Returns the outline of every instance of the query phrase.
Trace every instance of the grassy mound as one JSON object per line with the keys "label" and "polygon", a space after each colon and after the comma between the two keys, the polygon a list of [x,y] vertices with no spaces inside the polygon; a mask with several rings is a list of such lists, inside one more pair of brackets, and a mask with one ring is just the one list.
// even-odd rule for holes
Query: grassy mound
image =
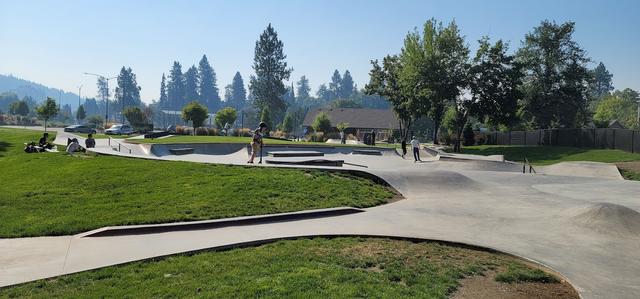
{"label": "grassy mound", "polygon": [[0,128],[0,181],[3,187],[0,193],[0,210],[2,214],[0,225],[0,237],[17,237],[73,234],[105,226],[199,220],[296,211],[341,206],[368,207],[387,203],[394,195],[392,191],[369,180],[352,176],[321,171],[214,165],[184,162],[158,161],[107,156],[70,156],[64,153],[27,154],[22,151],[24,142],[38,140],[40,134],[35,131],[8,129]]}
{"label": "grassy mound", "polygon": [[144,262],[137,262],[28,283],[0,291],[0,297],[27,296],[35,298],[82,297],[93,298],[159,298],[163,297],[248,298],[264,297],[281,298],[380,298],[446,298],[456,290],[462,278],[481,275],[486,271],[512,265],[517,271],[515,283],[525,278],[529,282],[530,272],[537,276],[532,279],[541,282],[557,282],[555,278],[547,275],[548,279],[539,279],[537,271],[510,257],[493,253],[444,245],[436,242],[414,242],[373,238],[316,238],[281,241],[256,247],[251,247],[218,252],[204,252],[191,255],[180,255]]}

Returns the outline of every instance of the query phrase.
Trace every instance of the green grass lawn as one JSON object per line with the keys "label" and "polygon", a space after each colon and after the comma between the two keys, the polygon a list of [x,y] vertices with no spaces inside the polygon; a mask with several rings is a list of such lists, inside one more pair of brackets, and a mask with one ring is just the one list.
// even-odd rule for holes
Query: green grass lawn
{"label": "green grass lawn", "polygon": [[17,237],[72,234],[105,226],[198,220],[275,213],[343,206],[368,207],[387,203],[395,195],[392,191],[369,180],[348,175],[316,170],[302,170],[275,168],[214,165],[185,162],[159,161],[109,156],[70,156],[64,153],[49,153],[27,154],[22,151],[24,142],[38,140],[40,133],[36,131],[0,128],[0,180],[2,187],[0,194],[0,237]]}
{"label": "green grass lawn", "polygon": [[626,152],[621,150],[597,149],[553,146],[496,146],[485,145],[481,146],[472,146],[464,147],[462,152],[466,154],[485,155],[504,155],[506,160],[521,162],[526,157],[533,165],[548,165],[560,162],[569,161],[588,161],[612,163],[616,162],[633,161],[640,161],[640,154]]}
{"label": "green grass lawn", "polygon": [[482,275],[485,271],[510,267],[518,271],[510,270],[505,277],[510,283],[519,283],[519,278],[558,286],[556,277],[525,265],[511,257],[499,254],[450,246],[435,242],[414,243],[406,241],[371,238],[312,238],[276,242],[260,246],[219,251],[202,252],[192,255],[179,255],[147,261],[137,262],[32,282],[0,290],[0,298],[20,297],[41,298],[178,298],[193,297],[214,298],[392,298],[446,298],[454,292],[464,277]]}

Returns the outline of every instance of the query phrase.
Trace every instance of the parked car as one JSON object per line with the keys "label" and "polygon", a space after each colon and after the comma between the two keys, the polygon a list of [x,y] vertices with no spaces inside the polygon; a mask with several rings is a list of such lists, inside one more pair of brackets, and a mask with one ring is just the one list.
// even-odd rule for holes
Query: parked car
{"label": "parked car", "polygon": [[69,132],[86,133],[95,134],[96,132],[96,130],[88,126],[84,125],[72,125],[64,128],[64,132]]}
{"label": "parked car", "polygon": [[134,131],[132,127],[128,125],[118,124],[111,126],[109,129],[105,130],[105,134],[114,135],[129,135],[134,133]]}

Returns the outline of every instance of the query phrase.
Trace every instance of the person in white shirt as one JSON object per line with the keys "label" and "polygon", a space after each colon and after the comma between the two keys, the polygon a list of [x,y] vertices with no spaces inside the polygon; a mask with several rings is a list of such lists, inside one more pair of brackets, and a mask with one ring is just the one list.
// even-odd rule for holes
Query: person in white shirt
{"label": "person in white shirt", "polygon": [[422,162],[420,158],[419,152],[420,148],[420,142],[415,138],[417,137],[413,136],[411,141],[410,142],[411,145],[413,149],[414,160],[415,159],[414,163],[419,161]]}

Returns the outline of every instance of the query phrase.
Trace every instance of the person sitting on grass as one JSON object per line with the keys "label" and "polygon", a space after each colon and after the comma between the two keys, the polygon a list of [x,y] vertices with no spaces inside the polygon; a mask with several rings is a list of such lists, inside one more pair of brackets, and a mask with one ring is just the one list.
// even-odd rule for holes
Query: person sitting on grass
{"label": "person sitting on grass", "polygon": [[35,142],[31,142],[27,144],[24,150],[27,153],[35,153],[40,152],[36,146],[35,147]]}
{"label": "person sitting on grass", "polygon": [[267,127],[266,123],[262,122],[261,121],[258,128],[254,131],[253,138],[251,144],[251,149],[252,149],[250,158],[248,162],[246,163],[253,163],[257,153],[262,148],[263,144],[263,133],[267,131]]}
{"label": "person sitting on grass", "polygon": [[95,148],[96,141],[94,139],[92,134],[88,134],[88,138],[85,141],[85,147],[88,148]]}
{"label": "person sitting on grass", "polygon": [[41,137],[38,143],[40,147],[41,147],[44,149],[52,149],[53,147],[53,145],[52,144],[48,142],[48,137],[49,135],[46,131],[43,135],[43,137]]}
{"label": "person sitting on grass", "polygon": [[84,152],[85,150],[85,149],[81,147],[77,138],[73,138],[69,144],[68,144],[66,152],[70,154],[71,155],[73,155],[74,152]]}

